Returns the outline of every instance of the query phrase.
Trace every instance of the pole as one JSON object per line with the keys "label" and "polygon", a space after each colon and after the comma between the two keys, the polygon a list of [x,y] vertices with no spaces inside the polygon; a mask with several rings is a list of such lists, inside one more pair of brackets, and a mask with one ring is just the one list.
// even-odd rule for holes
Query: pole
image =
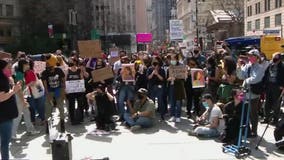
{"label": "pole", "polygon": [[196,41],[198,47],[199,45],[199,35],[198,22],[198,0],[194,1],[196,2],[196,16],[195,14],[196,18],[196,33],[197,43]]}

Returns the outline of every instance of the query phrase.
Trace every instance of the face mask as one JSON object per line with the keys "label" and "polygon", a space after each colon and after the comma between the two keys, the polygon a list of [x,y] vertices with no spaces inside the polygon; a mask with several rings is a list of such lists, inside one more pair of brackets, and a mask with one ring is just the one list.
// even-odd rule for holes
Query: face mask
{"label": "face mask", "polygon": [[177,63],[177,61],[173,60],[171,60],[171,64],[174,65],[178,64]]}
{"label": "face mask", "polygon": [[9,69],[3,69],[3,73],[4,73],[7,78],[8,76],[8,78],[12,76],[12,71]]}
{"label": "face mask", "polygon": [[239,101],[243,101],[244,99],[244,95],[238,95],[237,97]]}
{"label": "face mask", "polygon": [[199,53],[199,51],[198,50],[194,50],[194,53],[195,55]]}
{"label": "face mask", "polygon": [[143,95],[139,94],[138,93],[137,97],[140,101],[141,100],[145,97]]}
{"label": "face mask", "polygon": [[277,58],[273,58],[272,62],[273,60],[273,63],[277,63],[279,59]]}
{"label": "face mask", "polygon": [[251,57],[249,57],[249,62],[253,64],[257,62],[257,58],[253,56]]}
{"label": "face mask", "polygon": [[69,67],[72,67],[76,64],[73,63],[69,63]]}
{"label": "face mask", "polygon": [[206,102],[202,102],[202,104],[207,110],[209,108],[209,104]]}

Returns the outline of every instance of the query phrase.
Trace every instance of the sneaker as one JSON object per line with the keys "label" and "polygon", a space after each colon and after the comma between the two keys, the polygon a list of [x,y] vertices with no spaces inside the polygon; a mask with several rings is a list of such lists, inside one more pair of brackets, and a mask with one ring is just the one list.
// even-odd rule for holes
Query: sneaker
{"label": "sneaker", "polygon": [[175,121],[176,123],[180,123],[181,122],[181,118],[176,118]]}
{"label": "sneaker", "polygon": [[171,122],[175,122],[176,121],[175,117],[172,117],[168,120]]}
{"label": "sneaker", "polygon": [[32,131],[27,132],[29,136],[30,135],[35,135],[40,134],[40,131],[34,130]]}
{"label": "sneaker", "polygon": [[130,126],[130,131],[134,132],[142,128],[141,127],[140,125],[135,125],[131,127]]}

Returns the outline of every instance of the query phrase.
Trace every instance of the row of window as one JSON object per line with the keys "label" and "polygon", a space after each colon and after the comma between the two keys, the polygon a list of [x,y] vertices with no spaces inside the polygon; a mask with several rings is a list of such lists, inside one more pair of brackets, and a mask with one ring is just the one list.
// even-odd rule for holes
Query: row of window
{"label": "row of window", "polygon": [[[263,10],[264,8],[264,12],[270,11],[272,9],[271,6],[271,0],[263,0],[265,1],[255,3],[254,8],[254,13],[256,14],[260,14],[261,12],[261,5],[264,5]],[[252,16],[253,14],[253,5],[251,5],[247,7],[247,17]],[[282,7],[282,0],[274,0],[275,4],[274,6],[276,6],[273,8],[278,8]]]}
{"label": "row of window", "polygon": [[[281,26],[282,21],[281,23],[282,15],[280,14],[276,14],[274,18],[275,20],[275,27],[280,26]],[[266,17],[264,19],[264,28],[269,28],[271,27],[270,16]],[[255,25],[254,30],[260,30],[260,19],[256,19],[258,20],[255,20]],[[250,22],[247,22],[247,31],[252,31],[252,21],[248,21]]]}
{"label": "row of window", "polygon": [[[0,16],[5,16],[10,17],[14,16],[14,6],[9,4],[5,5],[4,4],[0,4]],[[5,8],[5,14],[4,11],[4,6]]]}

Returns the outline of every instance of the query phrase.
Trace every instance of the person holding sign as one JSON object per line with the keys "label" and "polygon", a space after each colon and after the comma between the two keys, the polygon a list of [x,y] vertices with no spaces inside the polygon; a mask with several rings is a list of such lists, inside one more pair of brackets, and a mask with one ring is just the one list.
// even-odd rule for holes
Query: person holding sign
{"label": "person holding sign", "polygon": [[[177,78],[173,76],[175,75],[169,75],[169,76],[168,80],[170,84],[169,86],[169,90],[170,108],[170,114],[171,116],[170,121],[174,121],[178,123],[181,122],[181,118],[180,120],[181,114],[181,103],[184,98],[185,98],[184,85],[184,79],[175,79]],[[170,63],[171,63],[170,67],[172,66],[176,66],[180,65],[179,62],[178,58],[178,54],[173,54],[172,56],[171,54],[171,59]]]}
{"label": "person holding sign", "polygon": [[[70,93],[67,93],[66,96],[68,101],[69,107],[69,117],[72,125],[81,124],[79,123],[83,121],[83,108],[82,104],[83,100],[83,92],[74,92]],[[66,82],[71,81],[82,80],[84,79],[83,74],[83,73],[79,67],[78,68],[78,63],[77,59],[73,58],[70,58],[68,62],[69,67],[66,74]],[[77,107],[77,111],[75,113],[75,107]],[[75,106],[76,102],[77,101],[78,106]],[[77,90],[80,90],[78,87]],[[79,114],[74,114],[77,113]]]}

